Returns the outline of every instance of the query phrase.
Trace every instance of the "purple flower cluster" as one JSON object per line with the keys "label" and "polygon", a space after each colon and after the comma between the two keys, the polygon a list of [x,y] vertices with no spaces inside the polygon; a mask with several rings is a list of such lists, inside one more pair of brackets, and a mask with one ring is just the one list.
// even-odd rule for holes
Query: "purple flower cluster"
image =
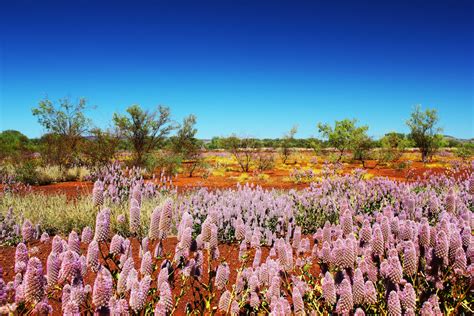
{"label": "purple flower cluster", "polygon": [[[451,189],[446,192],[451,204],[446,204],[444,208],[434,210],[417,208],[427,202],[419,198],[406,200],[404,204],[384,207],[379,211],[367,214],[358,220],[357,213],[353,215],[356,225],[349,225],[348,211],[341,212],[338,225],[327,223],[314,234],[315,244],[313,254],[325,274],[322,283],[322,293],[328,305],[333,306],[337,302],[336,311],[342,314],[353,312],[355,306],[367,311],[375,312],[373,305],[378,301],[376,296],[383,295],[386,299],[386,307],[389,315],[416,314],[424,304],[423,300],[417,305],[416,300],[429,296],[433,289],[456,288],[461,291],[466,290],[472,277],[469,273],[474,267],[474,262],[468,258],[474,247],[474,240],[471,233],[474,222],[472,197],[466,196],[464,191],[467,187],[457,184],[458,192]],[[452,201],[467,201],[453,206]],[[349,291],[353,299],[348,299]]]}
{"label": "purple flower cluster", "polygon": [[100,206],[104,205],[105,199],[109,200],[113,203],[119,203],[133,198],[137,199],[138,195],[145,197],[152,197],[164,192],[174,192],[175,190],[171,178],[161,174],[159,178],[154,177],[149,181],[145,181],[143,177],[145,170],[137,167],[123,167],[120,163],[116,162],[91,173],[90,180],[95,181],[92,194],[93,198],[93,202],[95,206]]}
{"label": "purple flower cluster", "polygon": [[16,222],[13,215],[13,208],[10,207],[4,216],[0,215],[0,243],[10,245],[15,244],[21,241],[20,226]]}
{"label": "purple flower cluster", "polygon": [[[151,212],[149,231],[144,228],[141,210],[142,200],[148,197],[140,187],[133,186],[128,195],[131,202],[129,225],[135,236],[147,236],[139,240],[118,235],[112,229],[110,208],[101,208],[97,214],[94,232],[87,226],[80,235],[72,230],[65,240],[56,234],[51,241],[51,252],[44,264],[37,258],[31,241],[40,237],[37,229],[26,219],[19,233],[25,242],[18,244],[15,251],[14,280],[6,285],[0,272],[0,312],[10,312],[18,306],[34,313],[47,314],[53,312],[47,298],[61,295],[62,313],[69,315],[92,312],[117,315],[138,314],[154,311],[157,316],[186,311],[176,309],[184,304],[187,310],[195,309],[203,313],[218,310],[223,313],[268,313],[273,315],[306,314],[316,313],[350,315],[380,314],[397,315],[436,315],[445,313],[466,314],[474,275],[474,214],[473,178],[470,174],[463,178],[432,177],[408,184],[379,179],[364,181],[360,175],[327,178],[305,190],[285,192],[269,191],[248,185],[236,189],[211,192],[204,189],[174,199],[168,198]],[[103,206],[100,197],[101,184],[92,196],[97,207]],[[191,290],[195,301],[179,302],[187,291]],[[93,284],[85,284],[87,274],[94,276]],[[222,244],[237,241],[232,247]]]}

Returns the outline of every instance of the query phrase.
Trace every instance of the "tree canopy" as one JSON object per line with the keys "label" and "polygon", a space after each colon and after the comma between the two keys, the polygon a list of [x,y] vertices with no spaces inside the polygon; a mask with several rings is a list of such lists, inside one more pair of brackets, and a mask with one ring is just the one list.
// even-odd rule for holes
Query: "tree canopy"
{"label": "tree canopy", "polygon": [[38,121],[45,129],[47,133],[42,138],[45,146],[43,153],[49,163],[57,164],[61,167],[65,166],[69,166],[78,162],[80,158],[79,156],[80,144],[85,133],[90,130],[92,123],[90,119],[85,116],[84,112],[87,106],[87,102],[85,98],[81,98],[75,103],[68,98],[59,99],[57,105],[47,98],[39,102],[38,106],[32,109],[33,115],[37,117]]}
{"label": "tree canopy", "polygon": [[355,149],[352,147],[356,144],[362,144],[366,141],[368,137],[366,133],[368,129],[368,126],[357,126],[357,119],[345,119],[340,121],[335,121],[334,128],[328,124],[318,123],[318,127],[319,131],[325,139],[327,139],[330,145],[338,150],[339,154],[338,160],[339,162],[345,152],[350,149]]}
{"label": "tree canopy", "polygon": [[427,109],[422,112],[421,106],[417,105],[406,123],[410,130],[410,136],[421,152],[422,161],[426,161],[431,155],[435,153],[437,149],[441,146],[443,138],[441,134],[442,130],[441,128],[437,126],[439,119],[438,114],[436,109]]}
{"label": "tree canopy", "polygon": [[86,108],[87,102],[85,98],[80,98],[78,102],[74,103],[68,98],[59,99],[57,106],[52,101],[47,98],[39,102],[38,107],[32,109],[33,115],[37,117],[39,123],[48,131],[46,132],[71,137],[78,137],[87,132],[91,125],[91,120],[85,116],[84,111]]}
{"label": "tree canopy", "polygon": [[160,147],[165,139],[172,130],[176,129],[176,125],[171,119],[170,108],[163,106],[159,106],[156,110],[152,111],[144,110],[138,105],[133,105],[126,109],[127,115],[114,114],[113,119],[114,123],[119,130],[121,134],[129,140],[133,147],[135,164],[141,166],[145,165],[146,156],[154,149]]}
{"label": "tree canopy", "polygon": [[14,159],[18,159],[23,154],[31,151],[32,147],[31,143],[27,136],[18,131],[14,130],[6,130],[0,133],[0,159],[5,159],[3,158],[9,157]]}

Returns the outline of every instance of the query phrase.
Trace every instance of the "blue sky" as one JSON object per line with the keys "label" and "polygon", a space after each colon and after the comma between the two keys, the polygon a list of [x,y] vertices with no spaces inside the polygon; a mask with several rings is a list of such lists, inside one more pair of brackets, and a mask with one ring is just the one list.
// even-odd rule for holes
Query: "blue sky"
{"label": "blue sky", "polygon": [[316,124],[349,117],[369,125],[369,133],[376,137],[393,130],[407,132],[405,122],[416,103],[438,109],[444,133],[465,138],[474,136],[474,1],[232,1],[228,0],[123,2],[81,1],[32,1],[0,1],[0,130],[17,129],[32,137],[40,136],[43,130],[31,113],[31,108],[47,95],[52,99],[85,97],[97,108],[88,112],[97,126],[107,127],[114,112],[123,112],[130,104],[139,104],[148,109],[160,104],[170,106],[175,119],[179,121],[187,114],[194,113],[198,118],[199,137],[225,136],[234,133],[259,137],[278,137],[297,123],[299,127],[298,137],[317,136]]}

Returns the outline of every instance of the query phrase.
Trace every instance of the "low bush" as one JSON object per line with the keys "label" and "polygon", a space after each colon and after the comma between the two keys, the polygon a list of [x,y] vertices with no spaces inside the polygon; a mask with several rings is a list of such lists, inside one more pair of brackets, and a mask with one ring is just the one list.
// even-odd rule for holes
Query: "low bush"
{"label": "low bush", "polygon": [[27,161],[16,166],[11,174],[16,180],[18,182],[31,185],[47,185],[53,183],[69,181],[85,181],[90,172],[86,167],[73,167],[65,169],[62,169],[58,166],[52,166],[48,165],[44,166],[40,166],[35,160],[28,160]]}
{"label": "low bush", "polygon": [[274,168],[275,162],[275,158],[273,153],[263,152],[259,152],[256,156],[255,160],[256,170],[261,172],[264,171],[271,170]]}
{"label": "low bush", "polygon": [[290,177],[291,181],[297,184],[302,183],[308,183],[315,182],[316,180],[317,174],[311,169],[298,169],[294,168],[290,173],[289,177]]}
{"label": "low bush", "polygon": [[147,165],[146,169],[150,171],[158,170],[164,173],[169,176],[174,176],[178,173],[182,164],[182,160],[180,156],[167,153],[162,153],[157,156],[149,157],[147,160]]}
{"label": "low bush", "polygon": [[39,184],[39,180],[40,174],[37,169],[37,163],[31,160],[29,160],[19,165],[15,168],[15,176],[18,181],[26,184],[35,185]]}
{"label": "low bush", "polygon": [[466,160],[473,156],[474,156],[474,145],[470,144],[466,144],[457,148],[456,148],[455,152],[456,156],[464,160]]}

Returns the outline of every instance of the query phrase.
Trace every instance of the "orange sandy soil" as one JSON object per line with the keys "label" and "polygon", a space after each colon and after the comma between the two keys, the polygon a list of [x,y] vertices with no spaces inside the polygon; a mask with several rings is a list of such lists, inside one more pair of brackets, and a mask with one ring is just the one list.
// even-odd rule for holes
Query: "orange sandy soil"
{"label": "orange sandy soil", "polygon": [[69,197],[74,197],[80,194],[92,193],[93,183],[91,182],[86,182],[74,181],[72,182],[64,182],[41,186],[32,186],[32,190],[35,192],[39,192],[47,194],[65,194]]}
{"label": "orange sandy soil", "polygon": [[[242,262],[238,261],[239,249],[239,244],[219,244],[219,251],[220,254],[219,259],[213,261],[211,265],[215,271],[219,262],[224,261],[230,266],[230,278],[227,287],[235,283],[237,276],[237,270],[242,267]],[[14,270],[15,247],[0,247],[0,264],[3,268],[5,282],[13,281],[15,275]],[[30,250],[36,247],[37,251],[29,256],[37,256],[41,261],[45,270],[47,258],[51,250],[51,242],[43,243],[38,241],[34,241],[27,245]],[[174,315],[181,315],[185,314],[185,307],[188,302],[192,303],[194,300],[192,291],[188,288],[184,293],[179,303]],[[163,244],[163,253],[168,255],[172,260],[177,242],[176,237],[170,237],[165,240]],[[52,292],[49,301],[53,307],[54,311],[53,315],[61,315],[61,304],[60,300],[61,296],[61,292]],[[132,245],[135,267],[139,272],[140,268],[139,248],[140,242],[136,239],[132,239]],[[151,288],[157,288],[156,280],[159,272],[162,259],[153,259],[156,267],[152,276],[152,280]],[[207,284],[209,277],[207,270],[208,264],[207,251],[204,251],[204,262],[201,282]],[[174,287],[172,284],[172,291],[174,299],[179,296],[182,288],[180,278],[176,276]],[[89,284],[93,286],[96,274],[89,270],[84,279],[85,284]],[[249,256],[245,263],[245,267],[251,267],[255,253],[255,249],[249,249]],[[269,247],[262,247],[262,253],[261,262],[265,261],[269,253]],[[212,306],[216,307],[222,291],[215,291],[215,296],[212,302]],[[101,250],[105,256],[108,252],[109,243],[101,243]],[[319,274],[319,267],[315,265],[311,267],[310,272],[314,275]],[[81,251],[83,255],[87,255],[87,244],[81,244]],[[108,259],[108,263],[112,270],[116,268],[112,260]],[[150,243],[149,248],[152,252],[156,243]],[[312,238],[309,238],[311,242],[311,248],[313,245]],[[199,285],[195,284],[195,286],[202,287]],[[203,291],[204,295],[208,292]],[[101,259],[102,264],[105,261]]]}
{"label": "orange sandy soil", "polygon": [[[225,188],[234,187],[239,182],[235,179],[242,173],[233,171],[231,172],[226,172],[226,176],[211,176],[206,179],[199,177],[194,177],[190,178],[180,174],[177,179],[173,177],[173,183],[178,186],[178,190],[185,190],[189,188],[207,187],[212,189],[219,188]],[[296,183],[288,181],[289,171],[281,170],[273,170],[262,172],[270,177],[265,180],[250,180],[249,182],[264,188],[287,189],[301,189],[309,186],[309,183]],[[387,177],[394,180],[402,181],[406,181],[408,170],[403,170],[399,171],[391,168],[383,167],[379,167],[371,168],[376,163],[368,161],[366,170],[370,175],[381,177]],[[441,174],[447,169],[438,167],[432,168],[426,168],[423,163],[415,163],[412,164],[414,174],[414,178],[421,176],[427,171],[436,174]],[[362,168],[357,164],[345,164],[343,173],[348,174],[357,168]]]}

